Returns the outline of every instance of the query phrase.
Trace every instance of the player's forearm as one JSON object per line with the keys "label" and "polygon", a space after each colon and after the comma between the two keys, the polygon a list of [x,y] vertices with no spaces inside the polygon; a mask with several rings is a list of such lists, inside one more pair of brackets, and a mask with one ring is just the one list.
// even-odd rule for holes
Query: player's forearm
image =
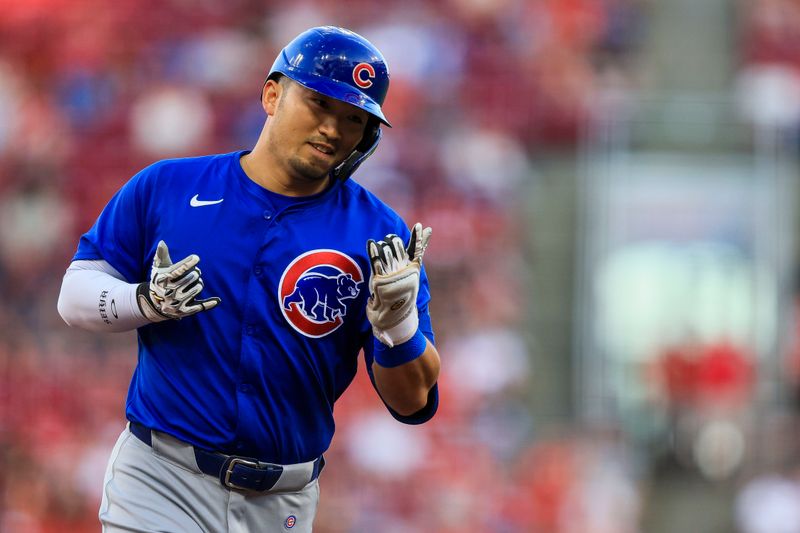
{"label": "player's forearm", "polygon": [[135,329],[150,322],[142,314],[136,302],[136,292],[137,284],[130,284],[108,272],[110,265],[103,270],[102,262],[78,261],[71,265],[64,276],[57,306],[60,315],[68,325],[94,331],[122,332]]}
{"label": "player's forearm", "polygon": [[403,416],[409,416],[421,410],[426,406],[428,399],[428,394],[438,379],[440,368],[440,357],[432,342],[428,341],[422,355],[411,361],[398,366],[390,367],[385,367],[375,362],[372,367],[376,386],[382,398],[394,411]]}

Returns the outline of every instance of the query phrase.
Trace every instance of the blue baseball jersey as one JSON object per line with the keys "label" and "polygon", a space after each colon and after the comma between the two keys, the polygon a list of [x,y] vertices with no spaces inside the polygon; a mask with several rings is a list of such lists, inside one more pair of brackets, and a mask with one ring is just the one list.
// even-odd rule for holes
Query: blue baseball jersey
{"label": "blue baseball jersey", "polygon": [[[138,329],[138,360],[126,401],[126,417],[203,448],[285,464],[314,460],[328,448],[334,432],[333,405],[356,375],[358,354],[363,347],[370,379],[374,339],[366,313],[370,270],[365,243],[394,232],[407,240],[410,232],[400,216],[353,180],[338,181],[323,192],[310,197],[290,198],[270,192],[249,179],[238,162],[245,152],[161,161],[141,170],[112,198],[90,230],[82,236],[73,260],[106,260],[132,284],[148,280],[158,240],[165,240],[174,261],[197,253],[205,287],[199,298],[218,296],[222,302],[214,309],[185,318],[147,325]],[[428,307],[430,293],[424,269],[417,303],[421,331],[434,342]],[[434,385],[424,409],[408,418],[388,410],[404,423],[423,423],[436,413],[439,391]]]}

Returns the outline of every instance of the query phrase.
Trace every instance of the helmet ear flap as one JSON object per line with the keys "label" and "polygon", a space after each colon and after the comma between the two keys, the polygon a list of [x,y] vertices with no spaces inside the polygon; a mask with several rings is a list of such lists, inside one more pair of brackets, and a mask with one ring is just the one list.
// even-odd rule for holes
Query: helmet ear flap
{"label": "helmet ear flap", "polygon": [[366,154],[374,144],[375,146],[381,135],[380,128],[380,121],[369,114],[364,134],[359,144],[357,145],[356,150]]}
{"label": "helmet ear flap", "polygon": [[382,136],[382,132],[380,126],[380,121],[373,117],[369,117],[364,134],[360,142],[349,156],[332,171],[332,174],[335,179],[345,180],[370,156],[374,153]]}

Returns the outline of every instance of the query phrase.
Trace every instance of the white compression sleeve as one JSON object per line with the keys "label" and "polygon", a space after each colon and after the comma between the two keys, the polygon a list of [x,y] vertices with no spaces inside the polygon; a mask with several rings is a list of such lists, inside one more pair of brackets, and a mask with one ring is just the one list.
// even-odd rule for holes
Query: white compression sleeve
{"label": "white compression sleeve", "polygon": [[68,325],[94,331],[120,332],[132,330],[151,322],[141,312],[137,303],[136,294],[137,284],[131,284],[124,280],[123,276],[106,261],[98,261],[78,260],[71,263],[64,276],[57,306],[59,314]]}

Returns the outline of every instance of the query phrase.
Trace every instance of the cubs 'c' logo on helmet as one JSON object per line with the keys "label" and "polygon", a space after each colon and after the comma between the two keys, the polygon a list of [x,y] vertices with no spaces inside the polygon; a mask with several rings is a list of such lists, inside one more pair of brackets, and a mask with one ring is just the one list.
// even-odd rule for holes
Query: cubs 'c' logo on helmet
{"label": "cubs 'c' logo on helmet", "polygon": [[329,334],[341,326],[348,311],[348,304],[359,295],[364,283],[363,275],[359,266],[352,258],[336,250],[320,249],[307,252],[299,256],[290,263],[283,273],[279,284],[278,297],[283,315],[295,330],[309,337],[318,338]]}
{"label": "cubs 'c' logo on helmet", "polygon": [[361,88],[370,88],[373,84],[371,78],[375,78],[376,74],[375,68],[369,63],[362,62],[356,65],[353,69],[353,79],[356,85]]}

